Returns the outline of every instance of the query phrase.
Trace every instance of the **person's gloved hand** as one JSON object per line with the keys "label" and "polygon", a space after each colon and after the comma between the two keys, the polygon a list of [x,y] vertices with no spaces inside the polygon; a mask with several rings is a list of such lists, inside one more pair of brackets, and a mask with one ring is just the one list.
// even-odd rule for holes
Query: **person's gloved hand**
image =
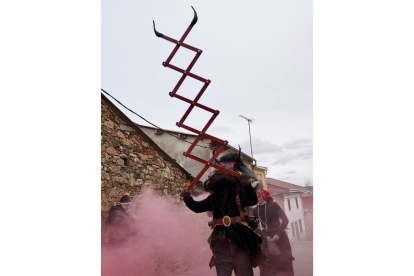
{"label": "person's gloved hand", "polygon": [[185,189],[184,188],[180,194],[180,197],[185,201],[186,201],[191,197],[190,192]]}

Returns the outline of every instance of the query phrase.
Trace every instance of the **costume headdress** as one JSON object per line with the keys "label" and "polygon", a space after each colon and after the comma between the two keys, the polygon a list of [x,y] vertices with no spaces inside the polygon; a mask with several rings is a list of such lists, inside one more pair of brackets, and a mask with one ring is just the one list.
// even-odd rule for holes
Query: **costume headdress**
{"label": "costume headdress", "polygon": [[270,202],[274,202],[274,201],[269,192],[263,189],[259,189],[259,192],[258,190],[257,195],[261,196],[264,200]]}

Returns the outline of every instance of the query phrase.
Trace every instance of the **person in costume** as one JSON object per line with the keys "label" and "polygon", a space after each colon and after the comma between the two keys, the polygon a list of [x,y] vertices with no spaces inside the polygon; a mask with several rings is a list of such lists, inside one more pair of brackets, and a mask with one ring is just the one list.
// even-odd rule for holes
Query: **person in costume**
{"label": "person in costume", "polygon": [[226,154],[219,160],[215,160],[218,165],[241,173],[239,178],[215,169],[204,183],[204,188],[211,193],[207,198],[201,201],[195,201],[190,195],[189,191],[184,190],[181,194],[186,205],[189,209],[197,213],[212,211],[213,217],[213,221],[211,227],[213,231],[208,240],[213,254],[210,264],[210,268],[216,265],[216,271],[218,276],[230,276],[233,270],[236,276],[253,276],[253,269],[258,263],[265,264],[266,258],[261,252],[260,245],[263,239],[249,227],[245,221],[243,211],[245,207],[257,204],[256,192],[253,186],[257,186],[257,181],[254,181],[254,173],[240,160],[240,152]]}
{"label": "person in costume", "polygon": [[111,207],[109,211],[109,215],[107,219],[109,244],[112,246],[119,246],[123,244],[126,240],[136,234],[135,225],[135,221],[128,213],[129,207],[130,209],[131,200],[128,195],[123,195],[118,205]]}
{"label": "person in costume", "polygon": [[258,205],[253,210],[253,215],[259,218],[260,223],[263,229],[257,228],[255,230],[263,239],[262,247],[263,253],[268,257],[267,268],[259,265],[260,271],[260,276],[267,276],[274,275],[269,272],[269,269],[275,272],[277,276],[294,276],[293,266],[292,262],[294,258],[292,254],[291,246],[287,235],[285,231],[289,221],[286,215],[279,205],[272,198],[268,191],[261,189],[257,192]]}

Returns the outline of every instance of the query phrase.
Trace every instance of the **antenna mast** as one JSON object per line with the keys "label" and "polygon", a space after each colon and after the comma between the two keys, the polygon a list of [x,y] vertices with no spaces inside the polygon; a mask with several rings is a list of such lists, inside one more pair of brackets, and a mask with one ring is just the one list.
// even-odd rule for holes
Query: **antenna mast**
{"label": "antenna mast", "polygon": [[247,120],[248,121],[249,129],[250,142],[251,150],[251,154],[253,159],[252,145],[251,138],[250,127],[250,123],[254,123],[254,118],[250,118],[252,119],[246,117],[242,115],[238,115],[241,117]]}

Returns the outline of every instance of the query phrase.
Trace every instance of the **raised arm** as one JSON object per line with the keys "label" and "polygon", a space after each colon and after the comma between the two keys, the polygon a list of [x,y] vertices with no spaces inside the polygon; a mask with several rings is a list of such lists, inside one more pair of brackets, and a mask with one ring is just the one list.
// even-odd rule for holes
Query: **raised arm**
{"label": "raised arm", "polygon": [[184,199],[184,201],[187,207],[191,210],[196,213],[200,213],[208,211],[213,211],[212,198],[212,194],[210,194],[207,198],[201,201],[195,201],[191,196],[186,199]]}

